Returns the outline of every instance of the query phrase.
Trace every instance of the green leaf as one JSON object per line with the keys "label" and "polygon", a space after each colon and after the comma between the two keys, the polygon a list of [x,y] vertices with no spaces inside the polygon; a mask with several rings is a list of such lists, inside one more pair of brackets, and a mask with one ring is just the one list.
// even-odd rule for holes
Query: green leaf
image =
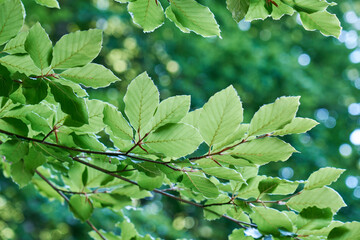
{"label": "green leaf", "polygon": [[71,196],[69,204],[70,204],[70,210],[73,212],[74,216],[82,221],[84,221],[88,220],[91,216],[94,209],[92,204],[88,197],[81,195],[76,195],[76,194]]}
{"label": "green leaf", "polygon": [[105,105],[103,115],[104,113],[104,122],[111,130],[116,137],[127,140],[132,140],[133,136],[133,131],[131,127],[128,122],[127,122],[123,116],[120,111],[119,111],[114,107],[110,105]]}
{"label": "green leaf", "polygon": [[326,11],[322,11],[320,12],[315,12],[310,14],[305,12],[300,12],[300,18],[303,25],[305,29],[311,31],[315,30],[319,30],[323,35],[328,36],[333,36],[337,38],[340,36],[341,30],[340,22],[339,21],[335,14],[330,14],[330,13]]}
{"label": "green leaf", "polygon": [[236,170],[224,167],[213,167],[209,168],[204,168],[203,170],[206,174],[214,176],[218,178],[229,180],[233,180],[242,182],[246,182],[245,181],[242,176],[241,173],[237,172]]}
{"label": "green leaf", "polygon": [[105,151],[106,148],[105,147],[102,143],[100,143],[95,134],[84,134],[78,135],[74,133],[70,134],[73,138],[74,143],[82,149],[85,149],[97,151]]}
{"label": "green leaf", "polygon": [[230,235],[228,237],[229,240],[252,240],[255,239],[250,236],[245,236],[244,231],[244,229],[234,229]]}
{"label": "green leaf", "polygon": [[359,238],[360,234],[360,222],[350,222],[343,224],[344,225],[338,227],[334,227],[329,234],[327,238],[327,239],[336,240],[354,240]]}
{"label": "green leaf", "polygon": [[25,117],[30,123],[32,130],[36,131],[41,132],[46,135],[48,133],[51,131],[51,128],[49,124],[46,119],[42,117],[38,114],[32,111],[28,113]]}
{"label": "green leaf", "polygon": [[135,238],[138,239],[137,236],[138,234],[136,230],[134,225],[127,219],[125,219],[122,223],[117,226],[122,229],[121,234],[121,239],[124,240],[131,240]]}
{"label": "green leaf", "polygon": [[272,7],[272,10],[271,15],[273,19],[278,20],[284,15],[288,15],[292,16],[294,14],[295,10],[293,8],[286,4],[281,1],[276,1],[276,2],[278,6],[276,7]]}
{"label": "green leaf", "polygon": [[251,0],[249,8],[246,14],[245,19],[247,21],[251,21],[259,19],[265,20],[269,15],[269,11],[267,10],[266,5],[267,3],[263,0]]}
{"label": "green leaf", "polygon": [[0,46],[2,45],[12,38],[12,37],[16,36],[22,27],[25,16],[24,8],[20,0],[5,0],[1,2],[0,3]]}
{"label": "green leaf", "polygon": [[144,173],[139,173],[138,177],[137,178],[137,182],[142,189],[150,190],[150,191],[156,188],[158,188],[162,186],[164,181],[164,175],[162,174],[154,177],[150,177]]}
{"label": "green leaf", "polygon": [[249,131],[248,136],[256,136],[268,133],[283,128],[287,124],[291,122],[295,116],[299,106],[299,97],[282,97],[277,99],[274,103],[265,105],[260,108],[254,115],[250,123]]}
{"label": "green leaf", "polygon": [[298,230],[303,230],[308,229],[306,230],[320,229],[326,227],[330,224],[332,220],[333,214],[330,208],[326,208],[322,209],[315,207],[311,207],[303,209],[297,216],[296,223],[296,225]]}
{"label": "green leaf", "polygon": [[314,206],[320,208],[330,208],[334,214],[342,207],[345,207],[346,205],[341,197],[337,192],[332,189],[327,187],[322,188],[318,188],[310,190],[305,190],[298,195],[291,198],[286,204],[289,207],[297,211],[301,211],[306,208]]}
{"label": "green leaf", "polygon": [[30,29],[25,43],[25,48],[34,62],[37,67],[41,69],[41,71],[43,71],[50,66],[52,51],[52,43],[47,33],[46,32],[39,23],[37,23]]}
{"label": "green leaf", "polygon": [[276,236],[280,235],[279,229],[281,229],[286,230],[291,232],[293,229],[292,223],[291,222],[287,215],[275,209],[263,207],[253,207],[253,209],[252,207],[253,213],[250,214],[251,219],[257,224],[259,231],[263,233],[264,234],[272,234]]}
{"label": "green leaf", "polygon": [[245,16],[246,15],[250,5],[250,0],[226,0],[227,6],[227,8],[232,14],[233,19],[237,22],[240,22]]}
{"label": "green leaf", "polygon": [[178,27],[182,32],[186,33],[190,33],[190,30],[182,25],[179,21],[176,16],[172,10],[170,6],[168,7],[167,7],[165,11],[166,17],[176,25],[176,27]]}
{"label": "green leaf", "polygon": [[12,164],[11,165],[11,176],[15,183],[17,183],[19,186],[21,188],[27,185],[31,180],[33,176],[33,173],[26,168],[25,165],[24,160],[21,160],[17,162]]}
{"label": "green leaf", "polygon": [[131,204],[131,199],[128,197],[118,194],[104,194],[98,193],[96,194],[92,194],[90,198],[94,201],[95,208],[96,207],[102,207],[100,208],[108,207],[115,211],[118,211],[122,209],[126,206],[132,205]]}
{"label": "green leaf", "polygon": [[53,50],[53,58],[51,64],[52,69],[60,69],[76,67],[85,65],[92,61],[99,53],[101,49],[102,41],[102,31],[97,29],[91,29],[87,31],[79,31],[68,34],[63,36],[56,44]]}
{"label": "green leaf", "polygon": [[40,78],[34,80],[27,78],[23,80],[21,87],[22,85],[22,92],[26,99],[26,103],[29,104],[37,104],[41,102],[47,96],[48,92],[48,86],[44,79]]}
{"label": "green leaf", "polygon": [[[205,37],[214,36],[220,36],[220,31],[219,26],[216,21],[212,12],[206,7],[200,4],[194,0],[171,0],[170,5],[166,11],[168,16],[172,20],[176,19],[175,23],[180,29],[184,29],[184,27],[187,31],[192,31]],[[170,10],[173,13],[169,14]]]}
{"label": "green leaf", "polygon": [[46,162],[46,158],[42,152],[38,151],[35,147],[31,147],[28,154],[24,156],[24,164],[27,170],[32,171],[30,172],[34,173],[35,169],[42,165]]}
{"label": "green leaf", "polygon": [[160,1],[150,0],[138,0],[134,1],[131,1],[128,5],[128,11],[130,12],[134,22],[143,28],[144,32],[151,32],[162,25],[164,21],[164,13]]}
{"label": "green leaf", "polygon": [[294,118],[289,124],[285,125],[282,129],[274,131],[272,134],[272,135],[277,136],[277,135],[282,136],[290,134],[293,134],[304,133],[310,130],[314,127],[319,124],[317,121],[310,119],[306,118],[302,118],[296,117],[298,118]]}
{"label": "green leaf", "polygon": [[158,153],[162,153],[169,157],[177,158],[188,155],[196,150],[202,141],[201,137],[197,130],[191,126],[181,123],[176,124],[168,124],[149,134],[148,138],[145,138],[144,142],[147,146],[153,150]]}
{"label": "green leaf", "polygon": [[233,146],[243,140],[246,135],[247,132],[249,127],[249,124],[240,124],[237,129],[230,134],[222,141],[217,144],[216,143],[211,151],[212,152],[216,152],[222,150],[226,147]]}
{"label": "green leaf", "polygon": [[274,178],[268,177],[260,182],[258,186],[258,188],[260,193],[265,193],[275,195],[284,195],[293,194],[296,190],[299,184],[299,182],[293,182],[286,180],[278,178]]}
{"label": "green leaf", "polygon": [[20,119],[7,117],[2,117],[4,118],[0,118],[0,129],[3,130],[16,134],[23,136],[27,136],[28,134],[28,128],[26,124],[22,121]]}
{"label": "green leaf", "polygon": [[127,186],[123,186],[118,188],[111,192],[114,193],[115,193],[127,196],[133,199],[141,199],[147,197],[152,197],[152,196],[151,192],[143,190],[141,190],[138,186],[134,185],[131,185]]}
{"label": "green leaf", "polygon": [[72,81],[73,82],[81,84],[87,87],[98,88],[110,86],[109,85],[114,82],[121,80],[113,74],[110,70],[99,64],[89,63],[83,67],[73,68],[67,70],[61,73],[60,76]]}
{"label": "green leaf", "polygon": [[196,192],[202,193],[205,197],[210,198],[214,198],[218,197],[219,193],[219,191],[215,184],[213,183],[202,174],[200,173],[185,172],[182,182],[184,185],[190,188]]}
{"label": "green leaf", "polygon": [[0,65],[0,96],[4,96],[7,97],[13,93],[19,86],[19,84],[13,81],[11,77],[10,76],[10,72],[4,67]]}
{"label": "green leaf", "polygon": [[253,197],[256,198],[260,196],[260,192],[258,188],[259,182],[266,178],[265,176],[254,176],[256,177],[249,178],[247,182],[247,184],[243,184],[238,192],[238,196],[241,198],[246,199]]}
{"label": "green leaf", "polygon": [[14,38],[7,42],[3,51],[8,53],[11,54],[20,54],[27,53],[25,49],[25,42],[28,35],[28,31],[26,32],[21,32]]}
{"label": "green leaf", "polygon": [[103,111],[104,113],[104,109],[107,104],[105,102],[98,100],[88,100],[87,98],[86,103],[87,107],[88,105],[89,114],[88,112],[89,118],[88,117],[89,123],[87,124],[82,125],[81,127],[76,127],[70,129],[74,130],[77,133],[97,133],[104,129],[105,125],[103,121],[104,116]]}
{"label": "green leaf", "polygon": [[262,165],[272,161],[286,161],[296,150],[289,144],[279,139],[270,137],[265,137],[267,138],[258,139],[243,143],[239,145],[229,152],[229,154],[245,159],[255,164]]}
{"label": "green leaf", "polygon": [[58,4],[57,0],[35,0],[35,2],[41,5],[51,8],[56,8],[60,9],[59,2]]}
{"label": "green leaf", "polygon": [[30,57],[29,55],[18,56],[16,55],[10,55],[0,58],[0,64],[7,68],[12,72],[17,72],[23,73],[28,76],[34,75],[37,76],[41,75],[41,70],[35,65],[33,61]]}
{"label": "green leaf", "polygon": [[13,163],[16,162],[17,162],[24,156],[28,154],[29,150],[29,143],[23,141],[21,140],[13,139],[5,142],[0,145],[0,154],[4,156],[5,156],[6,160]]}
{"label": "green leaf", "polygon": [[345,170],[343,169],[334,168],[330,167],[325,167],[327,168],[322,168],[315,172],[310,175],[307,182],[304,187],[305,189],[309,190],[317,188],[320,188],[326,185],[330,185],[331,183],[336,181]]}
{"label": "green leaf", "polygon": [[[207,220],[213,220],[221,218],[221,214],[222,215],[226,213],[228,209],[232,208],[232,204],[226,204],[229,203],[230,198],[226,195],[220,195],[218,198],[214,199],[207,200],[205,204],[203,205],[209,205],[214,204],[225,203],[222,205],[218,205],[208,206],[204,208],[204,218]],[[210,210],[215,212],[219,214],[215,214],[212,212],[206,210]]]}
{"label": "green leaf", "polygon": [[151,121],[151,129],[150,131],[157,129],[166,124],[171,123],[177,123],[188,113],[190,106],[190,96],[174,96],[176,97],[171,97],[166,99],[160,103],[156,111],[154,116]]}
{"label": "green leaf", "polygon": [[315,1],[311,0],[292,0],[293,3],[289,3],[289,5],[293,7],[298,11],[301,12],[299,11],[310,13],[312,13],[326,10],[327,7],[333,4],[331,3],[329,3],[325,0],[319,0]]}
{"label": "green leaf", "polygon": [[72,119],[79,122],[83,124],[88,124],[88,113],[87,108],[85,102],[85,100],[76,96],[73,91],[72,88],[63,85],[54,81],[50,81],[50,86],[51,92],[53,95],[56,101],[60,103],[61,109],[64,112],[68,114],[72,117]]}
{"label": "green leaf", "polygon": [[134,79],[128,86],[127,91],[124,97],[125,107],[125,112],[135,130],[139,132],[145,127],[152,117],[159,103],[159,93],[156,87],[153,82],[148,76],[146,72],[144,72]]}
{"label": "green leaf", "polygon": [[185,123],[190,125],[198,129],[198,125],[200,117],[201,111],[202,113],[202,108],[198,109],[197,109],[186,114],[186,116],[179,122],[184,123]]}
{"label": "green leaf", "polygon": [[200,123],[199,130],[204,140],[210,147],[217,143],[222,142],[225,138],[236,130],[243,119],[243,110],[241,102],[239,97],[236,91],[233,86],[229,86],[229,87],[217,93],[212,97],[209,100],[204,106],[199,119]]}

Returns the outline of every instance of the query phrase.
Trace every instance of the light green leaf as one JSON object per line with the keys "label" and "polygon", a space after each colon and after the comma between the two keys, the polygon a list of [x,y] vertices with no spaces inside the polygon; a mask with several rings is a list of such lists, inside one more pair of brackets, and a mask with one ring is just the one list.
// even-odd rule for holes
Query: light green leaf
{"label": "light green leaf", "polygon": [[256,136],[268,133],[283,128],[287,124],[291,122],[295,116],[299,106],[299,97],[282,97],[277,99],[274,103],[265,105],[260,108],[254,115],[250,123],[249,131],[248,136]]}
{"label": "light green leaf", "polygon": [[125,106],[125,112],[135,130],[139,132],[145,127],[152,117],[159,103],[159,93],[156,87],[153,82],[148,76],[145,71],[132,81],[128,86],[127,91],[124,98]]}
{"label": "light green leaf", "polygon": [[5,0],[1,2],[0,3],[0,46],[7,42],[9,40],[13,37],[17,35],[17,34],[23,26],[23,22],[25,17],[25,13],[23,5],[21,1],[19,0]]}
{"label": "light green leaf", "polygon": [[25,44],[25,48],[34,62],[37,67],[41,69],[41,71],[42,71],[50,66],[52,51],[52,43],[47,33],[46,32],[39,23],[37,23],[30,29]]}
{"label": "light green leaf", "polygon": [[266,138],[258,139],[243,143],[233,149],[229,151],[229,154],[245,159],[255,164],[262,165],[272,161],[286,161],[296,150],[289,144],[279,139],[275,138],[268,137]]}
{"label": "light green leaf", "polygon": [[15,183],[17,183],[19,186],[21,188],[27,185],[31,180],[33,176],[33,173],[26,168],[25,165],[24,160],[21,160],[17,162],[12,164],[11,163],[10,173],[11,171],[11,176]]}
{"label": "light green leaf", "polygon": [[280,235],[279,229],[283,229],[292,232],[293,228],[292,224],[289,218],[283,213],[282,213],[275,209],[263,207],[253,207],[252,209],[253,211],[254,212],[250,214],[251,219],[257,224],[258,228],[262,233],[267,234],[272,234],[276,236]]}
{"label": "light green leaf", "polygon": [[[204,203],[205,206],[208,205],[214,204],[225,203],[222,205],[218,205],[208,206],[204,208],[203,213],[204,211],[204,218],[207,220],[213,220],[221,218],[221,215],[225,214],[227,211],[229,209],[233,207],[231,204],[225,204],[229,202],[230,198],[226,195],[220,195],[218,198],[214,199],[207,200],[205,204]],[[210,210],[215,212],[219,214],[215,214],[212,212],[206,210]]]}
{"label": "light green leaf", "polygon": [[133,130],[129,124],[125,119],[121,113],[121,112],[116,109],[115,107],[108,105],[107,104],[104,108],[104,113],[103,111],[104,117],[104,123],[109,127],[116,137],[127,140],[132,140],[133,136]]}
{"label": "light green leaf", "polygon": [[28,31],[26,32],[20,32],[16,37],[12,39],[6,44],[4,49],[2,50],[10,54],[18,54],[27,53],[25,49],[25,42],[28,35]]}
{"label": "light green leaf", "polygon": [[330,208],[334,214],[342,207],[345,207],[346,205],[341,197],[337,192],[332,189],[327,187],[322,188],[318,188],[310,190],[305,190],[298,195],[291,198],[286,204],[289,207],[297,211],[301,211],[306,208],[314,206],[320,208]]}
{"label": "light green leaf", "polygon": [[150,0],[138,0],[134,1],[131,1],[128,5],[128,10],[131,14],[134,22],[143,28],[144,32],[151,32],[163,24],[164,20],[164,13],[160,1]]}
{"label": "light green leaf", "polygon": [[72,81],[83,85],[87,87],[98,88],[110,86],[109,85],[114,82],[121,80],[113,74],[110,70],[99,64],[89,63],[83,67],[73,68],[67,70],[61,73],[60,76]]}
{"label": "light green leaf", "polygon": [[40,132],[44,134],[46,134],[50,132],[51,130],[51,128],[47,120],[36,113],[31,111],[32,112],[27,113],[25,118],[29,121],[31,126],[32,130]]}
{"label": "light green leaf", "polygon": [[92,61],[99,53],[101,49],[102,41],[102,31],[97,29],[91,29],[87,31],[79,31],[68,34],[63,36],[56,44],[53,50],[53,58],[51,64],[52,69],[60,69],[76,67],[85,65]]}
{"label": "light green leaf", "polygon": [[240,124],[237,129],[228,136],[222,141],[217,144],[216,143],[211,151],[212,152],[216,152],[222,150],[226,147],[234,146],[235,144],[240,143],[240,141],[244,139],[246,133],[247,133],[249,126],[249,124]]}
{"label": "light green leaf", "polygon": [[137,182],[141,188],[148,190],[153,190],[153,189],[161,187],[163,184],[164,179],[164,175],[162,174],[159,175],[154,177],[150,177],[148,176],[144,173],[140,172],[137,178]]}
{"label": "light green leaf", "polygon": [[258,186],[261,181],[267,177],[264,176],[255,176],[255,177],[248,179],[247,184],[243,184],[238,192],[238,197],[245,199],[251,198],[252,197],[256,198],[259,197],[260,193]]}
{"label": "light green leaf", "polygon": [[74,216],[82,221],[84,221],[88,220],[91,216],[94,209],[92,204],[90,200],[87,196],[80,195],[76,195],[76,194],[71,196],[69,204],[70,204],[70,210],[73,212]]}
{"label": "light green leaf", "polygon": [[58,4],[57,0],[35,0],[35,2],[41,5],[51,8],[56,8],[60,9],[59,2]]}
{"label": "light green leaf", "polygon": [[300,18],[303,25],[305,29],[311,31],[315,30],[319,30],[323,35],[328,36],[333,36],[337,38],[340,36],[341,30],[340,22],[338,19],[335,14],[330,14],[330,13],[326,11],[322,11],[320,12],[315,12],[310,14],[305,12],[300,12]]}
{"label": "light green leaf", "polygon": [[169,124],[160,128],[154,132],[150,133],[148,137],[143,141],[147,146],[156,152],[165,154],[168,157],[172,157],[177,158],[185,156],[195,151],[203,140],[197,130],[191,126],[181,123],[177,124]]}
{"label": "light green leaf", "polygon": [[175,96],[166,99],[160,103],[155,113],[155,114],[150,123],[151,125],[151,129],[150,131],[157,129],[166,124],[171,123],[177,123],[188,113],[190,106],[190,96]]}
{"label": "light green leaf", "polygon": [[182,181],[183,184],[196,192],[198,192],[204,195],[205,197],[210,198],[214,198],[218,197],[219,193],[219,191],[215,184],[214,184],[202,174],[198,173],[186,172]]}
{"label": "light green leaf", "polygon": [[128,186],[124,186],[117,188],[111,192],[127,196],[133,199],[141,199],[147,197],[152,197],[152,196],[151,192],[143,190],[141,190],[138,186],[134,185],[130,185]]}
{"label": "light green leaf", "polygon": [[[180,24],[179,28],[182,29],[184,28],[188,31],[192,31],[205,37],[214,36],[220,36],[220,31],[219,26],[216,21],[212,12],[206,7],[200,4],[194,0],[171,0],[170,5],[166,11],[168,18],[170,15],[170,19],[176,19],[175,23],[178,23],[177,26]],[[172,13],[167,12],[171,11]]]}
{"label": "light green leaf", "polygon": [[104,116],[103,111],[104,113],[104,107],[108,105],[102,101],[98,100],[88,100],[87,98],[86,103],[87,107],[88,105],[89,114],[88,112],[89,118],[88,116],[89,123],[87,124],[82,125],[81,127],[76,127],[70,129],[74,130],[77,133],[97,133],[104,129],[105,125],[103,121]]}
{"label": "light green leaf", "polygon": [[74,133],[71,134],[71,135],[75,144],[80,148],[83,149],[85,149],[97,151],[105,151],[106,147],[97,139],[96,135],[92,134],[84,134],[78,135]]}
{"label": "light green leaf", "polygon": [[190,33],[190,30],[182,25],[177,19],[175,14],[174,13],[171,8],[171,6],[170,6],[166,8],[165,12],[166,16],[170,21],[174,22],[174,23],[182,32],[186,33]]}
{"label": "light green leaf", "polygon": [[21,73],[23,73],[28,76],[34,75],[36,76],[40,76],[41,72],[39,68],[35,65],[33,61],[30,57],[29,55],[18,56],[16,55],[9,55],[4,57],[0,58],[0,64],[7,68],[12,72],[16,72],[17,71]]}
{"label": "light green leaf", "polygon": [[334,227],[329,234],[327,239],[336,240],[354,240],[359,238],[360,234],[360,222],[348,222],[338,227]]}
{"label": "light green leaf", "polygon": [[241,173],[237,172],[236,170],[224,167],[212,167],[210,168],[204,168],[203,171],[204,172],[209,175],[215,176],[215,177],[228,180],[233,180],[242,182],[246,182],[245,181],[242,176]]}
{"label": "light green leaf", "polygon": [[320,188],[326,185],[330,185],[331,183],[336,181],[345,170],[343,169],[334,168],[330,167],[325,167],[327,168],[322,168],[315,172],[310,175],[307,182],[304,187],[305,189],[309,190],[317,188]]}
{"label": "light green leaf", "polygon": [[204,106],[200,116],[199,123],[200,121],[199,129],[200,133],[204,139],[204,140],[210,147],[217,143],[222,142],[225,138],[236,130],[243,119],[243,110],[242,105],[235,89],[231,85],[229,87],[217,93],[212,97],[209,100]]}
{"label": "light green leaf", "polygon": [[282,129],[274,131],[272,134],[272,135],[277,136],[282,136],[290,134],[293,134],[304,133],[310,130],[314,127],[319,124],[319,123],[314,120],[306,118],[302,118],[296,117],[298,118],[294,118],[289,124],[285,125]]}
{"label": "light green leaf", "polygon": [[263,0],[251,0],[249,8],[246,14],[245,19],[247,21],[251,21],[255,20],[260,19],[264,20],[265,19],[269,16],[269,12],[266,7],[265,7],[267,3]]}
{"label": "light green leaf", "polygon": [[50,84],[51,93],[52,93],[56,101],[60,103],[61,109],[64,112],[70,115],[74,121],[80,122],[82,126],[82,124],[88,124],[88,114],[87,107],[83,98],[78,98],[70,87],[66,86],[54,81],[51,81]]}
{"label": "light green leaf", "polygon": [[228,237],[229,240],[251,240],[255,239],[250,236],[245,236],[244,231],[244,229],[235,229]]}
{"label": "light green leaf", "polygon": [[190,125],[198,129],[198,127],[201,111],[202,113],[202,108],[192,111],[187,113],[185,117],[179,122],[184,123],[185,123]]}
{"label": "light green leaf", "polygon": [[227,6],[227,8],[232,14],[233,19],[237,22],[240,22],[245,16],[249,8],[250,4],[250,0],[226,0]]}
{"label": "light green leaf", "polygon": [[122,223],[117,226],[122,229],[121,234],[121,239],[124,240],[131,240],[135,238],[137,239],[137,236],[138,234],[136,230],[134,225],[127,219],[125,219]]}
{"label": "light green leaf", "polygon": [[302,210],[297,216],[296,221],[296,225],[298,230],[306,230],[320,229],[326,227],[331,223],[333,215],[331,209],[329,208],[322,209],[315,207],[310,207]]}
{"label": "light green leaf", "polygon": [[[286,4],[281,1],[276,1],[276,2],[278,6],[276,7],[272,7],[272,10],[271,15],[273,19],[278,20],[284,15],[288,15],[292,16],[294,14],[295,10],[293,8]],[[314,0],[310,0],[312,1]]]}
{"label": "light green leaf", "polygon": [[303,12],[312,13],[326,10],[327,7],[334,4],[330,3],[329,3],[325,0],[288,0],[287,3],[289,5],[296,9],[299,13],[300,11]]}

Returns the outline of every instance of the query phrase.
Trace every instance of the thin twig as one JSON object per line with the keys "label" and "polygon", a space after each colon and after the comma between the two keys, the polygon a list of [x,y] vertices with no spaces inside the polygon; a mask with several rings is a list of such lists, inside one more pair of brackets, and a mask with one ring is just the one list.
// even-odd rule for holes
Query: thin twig
{"label": "thin twig", "polygon": [[[66,195],[59,189],[54,185],[46,178],[37,170],[34,171],[51,187],[54,190],[70,205],[70,201]],[[88,219],[86,222],[103,240],[107,240],[98,230]]]}

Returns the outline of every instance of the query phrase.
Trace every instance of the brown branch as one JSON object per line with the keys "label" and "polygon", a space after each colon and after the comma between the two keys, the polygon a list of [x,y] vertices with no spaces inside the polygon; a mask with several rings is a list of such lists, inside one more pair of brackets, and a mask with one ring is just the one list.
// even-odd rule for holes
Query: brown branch
{"label": "brown branch", "polygon": [[[70,201],[66,195],[59,189],[54,185],[46,178],[37,170],[34,171],[51,187],[54,190],[70,205]],[[99,235],[101,239],[106,240],[107,240],[98,230],[88,219],[86,222],[98,235]]]}
{"label": "brown branch", "polygon": [[[253,227],[257,227],[257,225],[237,220],[226,215],[222,215],[212,210],[208,209],[203,205],[190,201],[174,195],[168,193],[158,189],[154,189],[153,192],[169,197],[181,202],[201,208],[207,211],[234,222],[243,228],[247,228],[243,225],[245,225]],[[132,184],[135,185],[139,186],[141,188],[138,183],[129,179],[123,177],[113,173],[112,172],[82,160],[76,157],[73,157],[74,160],[87,166],[95,169],[102,172]]]}

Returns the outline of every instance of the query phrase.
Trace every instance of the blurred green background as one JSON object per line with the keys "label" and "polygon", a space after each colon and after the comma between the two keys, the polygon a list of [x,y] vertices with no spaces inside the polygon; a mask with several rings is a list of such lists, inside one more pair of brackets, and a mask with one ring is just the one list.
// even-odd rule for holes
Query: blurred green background
{"label": "blurred green background", "polygon": [[[261,168],[260,173],[295,180],[306,179],[310,173],[325,165],[348,169],[334,186],[350,207],[342,209],[335,218],[344,221],[360,220],[360,93],[360,41],[358,35],[360,25],[360,1],[344,0],[329,9],[338,16],[344,28],[339,40],[331,37],[324,37],[320,33],[304,31],[296,16],[283,18],[279,21],[272,20],[234,23],[224,1],[201,1],[213,11],[222,31],[222,38],[203,38],[193,33],[189,34],[182,33],[167,19],[164,26],[147,35],[132,22],[125,5],[109,0],[60,0],[61,10],[49,9],[35,4],[33,0],[23,0],[27,13],[26,22],[28,28],[38,21],[44,26],[54,42],[67,32],[97,28],[104,29],[103,51],[95,61],[111,69],[123,80],[106,89],[88,90],[91,97],[108,101],[122,109],[122,98],[130,81],[143,71],[147,71],[160,90],[162,98],[181,94],[192,95],[192,109],[200,107],[216,92],[233,83],[242,99],[245,111],[245,121],[249,121],[252,115],[261,105],[272,102],[279,96],[301,95],[301,104],[298,116],[313,118],[322,123],[309,133],[290,137],[286,140],[292,143],[302,154],[296,154],[287,162],[273,163]],[[1,176],[0,181],[0,239],[38,239],[42,240],[73,239],[90,239],[87,234],[89,227],[74,219],[67,207],[55,201],[51,202],[39,195],[31,185],[21,190],[15,184]],[[132,219],[140,233],[149,233],[153,236],[168,239],[184,238],[201,239],[225,239],[235,226],[224,220],[209,222],[202,220],[202,211],[156,195],[156,197],[139,203],[139,210],[126,210],[127,215]],[[105,209],[96,211],[92,221],[98,227],[110,231],[120,232],[115,226],[120,216]],[[161,2],[167,6],[166,0]]]}

